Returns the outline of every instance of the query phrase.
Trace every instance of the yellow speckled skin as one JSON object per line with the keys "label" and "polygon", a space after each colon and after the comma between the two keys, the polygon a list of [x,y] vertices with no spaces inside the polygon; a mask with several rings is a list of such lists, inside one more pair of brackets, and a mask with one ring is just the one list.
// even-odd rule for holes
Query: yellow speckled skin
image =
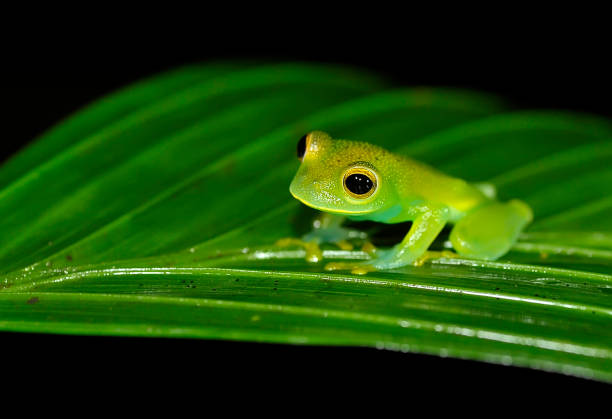
{"label": "yellow speckled skin", "polygon": [[[329,265],[331,269],[353,269],[365,266],[374,269],[388,269],[415,263],[424,253],[446,223],[455,224],[450,239],[456,251],[463,256],[481,259],[496,259],[507,252],[523,229],[532,219],[532,212],[526,204],[517,200],[501,203],[484,193],[484,189],[444,174],[427,165],[387,151],[369,143],[333,139],[326,133],[315,131],[306,135],[301,165],[290,186],[291,194],[305,204],[325,212],[343,215],[355,220],[368,220],[387,223],[413,221],[413,225],[403,241],[388,251],[378,251],[373,259],[357,263]],[[348,190],[345,176],[356,172],[366,174],[374,185],[368,194],[358,195]]]}

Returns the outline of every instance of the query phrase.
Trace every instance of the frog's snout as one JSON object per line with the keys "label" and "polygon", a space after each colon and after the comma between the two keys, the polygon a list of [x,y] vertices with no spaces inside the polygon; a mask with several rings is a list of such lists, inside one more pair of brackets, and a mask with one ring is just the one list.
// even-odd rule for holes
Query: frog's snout
{"label": "frog's snout", "polygon": [[304,204],[308,206],[311,206],[309,202],[301,195],[299,191],[294,188],[292,183],[292,185],[290,187],[290,192],[293,197]]}
{"label": "frog's snout", "polygon": [[297,198],[296,194],[298,189],[297,186],[299,183],[297,180],[297,175],[292,181],[289,187],[289,190],[292,195]]}
{"label": "frog's snout", "polygon": [[313,197],[321,193],[324,184],[319,180],[307,177],[298,173],[294,178],[290,185],[289,190],[293,197],[308,206],[312,206]]}
{"label": "frog's snout", "polygon": [[290,192],[293,197],[303,202],[303,198],[301,196],[301,189],[299,185],[301,184],[300,180],[296,176],[291,183],[289,189]]}

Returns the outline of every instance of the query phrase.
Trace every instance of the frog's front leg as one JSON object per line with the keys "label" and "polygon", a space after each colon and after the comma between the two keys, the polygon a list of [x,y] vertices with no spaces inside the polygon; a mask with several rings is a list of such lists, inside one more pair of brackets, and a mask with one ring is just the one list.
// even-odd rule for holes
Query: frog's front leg
{"label": "frog's front leg", "polygon": [[366,240],[367,234],[358,230],[350,229],[342,227],[342,223],[346,220],[345,216],[327,213],[320,213],[322,214],[313,221],[313,229],[300,239],[292,238],[280,239],[276,244],[280,246],[298,245],[306,250],[306,259],[311,262],[317,262],[322,260],[322,252],[319,246],[325,243],[331,243],[336,245],[343,250],[353,250],[353,244],[348,240],[357,239]]}
{"label": "frog's front leg", "polygon": [[395,268],[415,263],[422,257],[448,221],[449,213],[448,208],[441,206],[427,206],[423,205],[416,208],[417,215],[414,219],[410,230],[403,240],[392,248],[387,250],[377,250],[372,259],[361,262],[332,262],[326,265],[325,269],[330,270],[350,270],[356,274],[364,274],[369,271],[380,270]]}
{"label": "frog's front leg", "polygon": [[316,242],[317,244],[330,243],[334,244],[344,250],[353,250],[353,245],[348,241],[354,239],[367,239],[367,233],[358,230],[350,229],[341,226],[346,221],[346,217],[341,215],[326,213],[323,213],[313,221],[313,230],[302,237],[305,242]]}

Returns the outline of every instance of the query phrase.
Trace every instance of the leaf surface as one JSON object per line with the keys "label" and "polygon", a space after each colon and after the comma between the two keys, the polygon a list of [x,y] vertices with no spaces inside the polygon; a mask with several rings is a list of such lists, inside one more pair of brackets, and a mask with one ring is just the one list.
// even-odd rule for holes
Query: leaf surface
{"label": "leaf surface", "polygon": [[[62,333],[213,338],[301,344],[360,345],[530,367],[612,381],[612,203],[610,199],[612,128],[609,121],[585,115],[548,111],[512,111],[498,99],[477,93],[440,89],[390,89],[380,78],[343,68],[288,64],[259,67],[222,64],[178,70],[143,82],[104,99],[56,126],[0,168],[0,330]],[[423,265],[359,276],[324,271],[321,264],[307,264],[301,249],[274,247],[276,239],[302,235],[315,213],[290,198],[287,187],[298,165],[294,155],[297,138],[312,129],[326,130],[339,137],[370,141],[426,162],[465,180],[494,183],[501,199],[522,198],[534,208],[535,221],[510,253],[497,262],[439,258]],[[407,227],[401,224],[385,230],[375,226],[364,226],[386,243],[400,240]],[[327,247],[324,254],[327,259],[363,259],[366,254]]]}

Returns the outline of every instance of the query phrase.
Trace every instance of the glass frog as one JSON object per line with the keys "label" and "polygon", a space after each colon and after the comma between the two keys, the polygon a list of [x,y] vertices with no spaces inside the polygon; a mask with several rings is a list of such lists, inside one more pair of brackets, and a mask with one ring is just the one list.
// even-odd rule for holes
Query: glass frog
{"label": "glass frog", "polygon": [[367,249],[372,258],[363,261],[333,262],[326,265],[326,270],[349,270],[358,274],[422,263],[429,255],[428,248],[446,224],[453,224],[449,239],[455,252],[463,257],[493,261],[507,253],[522,231],[533,220],[533,213],[527,204],[519,200],[500,202],[495,197],[495,188],[488,184],[473,184],[445,174],[428,165],[402,155],[395,154],[375,145],[364,142],[336,139],[321,131],[314,131],[299,139],[297,153],[301,164],[290,186],[290,193],[302,203],[328,214],[315,222],[315,229],[301,239],[285,239],[284,244],[298,244],[304,246],[311,261],[318,261],[322,254],[317,246],[322,243],[335,243],[345,250],[351,248],[349,239],[359,237],[359,233],[341,226],[343,219],[361,221],[365,220],[391,224],[412,221],[412,225],[402,241],[390,249],[376,249],[370,244]]}

